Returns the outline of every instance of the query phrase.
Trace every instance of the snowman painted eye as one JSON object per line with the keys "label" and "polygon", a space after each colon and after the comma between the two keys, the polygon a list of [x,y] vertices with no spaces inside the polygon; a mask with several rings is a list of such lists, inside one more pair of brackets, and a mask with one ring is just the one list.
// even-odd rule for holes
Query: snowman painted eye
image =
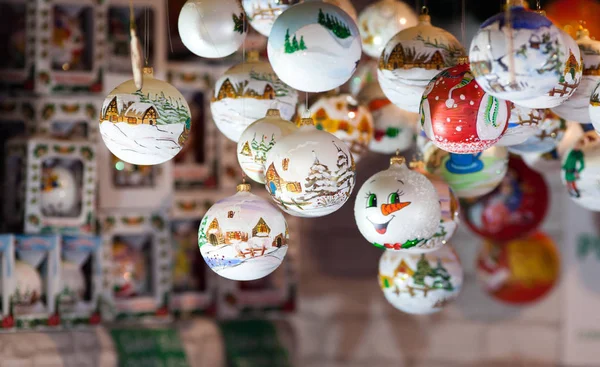
{"label": "snowman painted eye", "polygon": [[376,207],[377,205],[377,197],[375,194],[371,193],[367,195],[367,202],[366,206],[367,208]]}
{"label": "snowman painted eye", "polygon": [[403,193],[395,192],[393,193],[391,193],[388,197],[388,203],[391,204],[396,204],[400,202],[400,197],[402,194]]}

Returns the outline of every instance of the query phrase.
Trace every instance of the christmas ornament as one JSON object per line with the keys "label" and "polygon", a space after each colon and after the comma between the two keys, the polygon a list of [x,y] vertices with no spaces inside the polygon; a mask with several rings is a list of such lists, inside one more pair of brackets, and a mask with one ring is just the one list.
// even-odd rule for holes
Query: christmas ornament
{"label": "christmas ornament", "polygon": [[295,89],[307,92],[321,92],[333,89],[343,84],[351,77],[357,66],[361,56],[361,47],[358,29],[354,21],[346,13],[336,6],[319,1],[308,1],[293,6],[281,14],[275,22],[269,37],[267,50],[273,70],[282,81]]}
{"label": "christmas ornament", "polygon": [[301,126],[297,131],[280,139],[267,155],[266,163],[265,186],[272,198],[282,210],[291,215],[302,217],[319,217],[332,213],[340,208],[348,199],[355,184],[355,162],[347,146],[339,139],[328,132],[317,130],[312,119],[301,119]]}
{"label": "christmas ornament", "polygon": [[600,136],[594,131],[586,131],[572,149],[568,151],[563,159],[562,170],[562,179],[567,188],[570,197],[579,205],[589,210],[596,211],[600,211]]}
{"label": "christmas ornament", "polygon": [[268,37],[275,21],[279,15],[291,6],[300,2],[300,0],[288,0],[284,1],[276,0],[242,0],[242,5],[252,27],[261,34]]}
{"label": "christmas ornament", "polygon": [[379,283],[386,299],[389,303],[400,311],[412,314],[429,314],[437,312],[456,298],[460,292],[463,281],[463,270],[459,259],[455,251],[449,245],[441,248],[436,251],[423,254],[402,253],[395,251],[385,251],[382,255],[379,262]]}
{"label": "christmas ornament", "polygon": [[246,175],[255,181],[264,184],[265,182],[265,165],[266,157],[268,153],[279,139],[292,133],[297,130],[296,125],[290,121],[280,118],[279,110],[273,109],[269,109],[265,117],[254,122],[243,132],[237,145],[237,155],[239,164]]}
{"label": "christmas ornament", "polygon": [[41,300],[43,288],[42,285],[42,280],[40,275],[35,267],[24,261],[16,260],[14,265],[15,283],[13,298],[15,305],[27,307],[33,306]]}
{"label": "christmas ornament", "polygon": [[358,96],[361,91],[369,84],[377,84],[377,61],[369,58],[361,59],[359,66],[348,83],[348,88],[350,93],[354,96]]}
{"label": "christmas ornament", "polygon": [[423,155],[426,169],[431,173],[440,177],[447,182],[454,192],[460,198],[465,198],[482,196],[490,192],[496,188],[502,180],[507,171],[508,155],[507,148],[494,146],[485,150],[485,151],[473,154],[461,154],[449,153],[436,147],[431,141],[424,146]]}
{"label": "christmas ornament", "polygon": [[272,273],[282,262],[288,249],[288,231],[286,222],[282,214],[266,201],[251,193],[249,184],[245,183],[238,185],[236,194],[221,200],[214,204],[207,212],[203,218],[198,231],[198,243],[202,256],[209,267],[216,273],[221,276],[232,280],[243,281],[260,279]]}
{"label": "christmas ornament", "polygon": [[87,42],[88,38],[85,34],[90,31],[85,28],[86,24],[81,20],[86,18],[86,10],[81,7],[55,6],[53,10],[52,18],[54,19],[54,24],[52,29],[51,46],[50,50],[53,69],[57,70],[72,71],[80,71],[86,69],[86,58],[82,57],[86,51],[86,47],[91,46]]}
{"label": "christmas ornament", "polygon": [[545,115],[545,110],[527,108],[511,102],[511,111],[506,132],[498,142],[497,145],[502,146],[508,146],[521,144],[538,132],[541,123]]}
{"label": "christmas ornament", "polygon": [[232,67],[219,78],[215,85],[213,98],[210,103],[213,120],[221,132],[229,139],[235,142],[239,140],[241,133],[253,122],[264,117],[268,109],[272,108],[279,110],[284,119],[290,120],[294,114],[298,98],[297,92],[282,82],[276,75],[268,62],[260,61],[257,52],[250,52],[247,61]]}
{"label": "christmas ornament", "polygon": [[438,231],[441,216],[440,202],[435,188],[431,182],[423,175],[407,168],[402,157],[395,156],[390,159],[390,167],[386,170],[377,173],[369,178],[360,189],[357,195],[354,208],[355,218],[359,230],[364,237],[376,247],[392,250],[407,250],[413,252],[423,252],[435,249],[426,242]]}
{"label": "christmas ornament", "polygon": [[553,109],[557,115],[567,120],[583,123],[590,123],[589,107],[588,107],[593,90],[600,81],[600,41],[590,38],[588,29],[580,28],[576,42],[579,47],[583,61],[583,76],[580,84],[576,91],[567,101]]}
{"label": "christmas ornament", "polygon": [[600,81],[592,93],[590,100],[589,107],[589,111],[591,122],[596,130],[600,135]]}
{"label": "christmas ornament", "polygon": [[481,152],[495,144],[502,136],[507,128],[510,106],[507,101],[500,100],[488,94],[479,87],[472,74],[466,57],[460,57],[458,65],[443,71],[434,77],[425,89],[420,107],[421,125],[427,136],[436,145],[442,149],[452,153],[464,154]]}
{"label": "christmas ornament", "polygon": [[363,105],[359,105],[355,98],[348,94],[326,94],[317,100],[310,108],[311,114],[317,129],[326,131],[334,135],[347,144],[355,160],[359,161],[361,157],[366,151],[373,137],[374,132],[373,119],[368,109]]}
{"label": "christmas ornament", "polygon": [[407,28],[417,26],[417,18],[412,8],[402,1],[390,0],[380,0],[364,8],[359,16],[358,21],[359,29],[362,41],[363,51],[367,55],[375,58],[379,58],[385,46],[389,40],[399,32]]}
{"label": "christmas ornament", "polygon": [[425,7],[423,12],[419,17],[419,22],[416,26],[405,29],[394,36],[386,45],[379,60],[378,71],[378,79],[384,94],[397,106],[412,113],[418,113],[422,95],[429,82],[442,70],[455,65],[459,57],[465,54],[463,47],[455,37],[445,30],[432,26],[428,12]]}
{"label": "christmas ornament", "polygon": [[[558,84],[568,57],[568,51],[558,30],[549,19],[539,13],[527,10],[520,6],[511,6],[508,26],[505,12],[500,13],[486,20],[472,40],[469,55],[472,72],[480,86],[488,93],[496,97],[513,101],[519,101],[543,96]],[[508,45],[506,40],[512,40]]]}
{"label": "christmas ornament", "polygon": [[60,166],[56,166],[52,168],[44,168],[42,172],[41,193],[41,204],[42,212],[47,216],[62,216],[69,215],[77,205],[79,190],[74,175],[71,170]]}
{"label": "christmas ornament", "polygon": [[374,135],[369,145],[369,150],[379,153],[390,154],[398,150],[403,151],[408,149],[413,145],[415,128],[418,120],[418,114],[408,112],[397,107],[389,101],[381,89],[379,83],[375,82],[368,84],[362,89],[357,98],[360,103],[367,106],[373,118],[374,128]]}
{"label": "christmas ornament", "polygon": [[509,152],[516,154],[533,153],[545,153],[554,149],[559,143],[563,137],[567,126],[565,120],[560,118],[549,110],[546,110],[545,116],[537,132],[522,143],[517,145],[513,145],[508,147]]}
{"label": "christmas ornament", "polygon": [[410,168],[424,175],[434,186],[438,195],[441,209],[441,220],[437,232],[431,238],[426,241],[427,245],[434,249],[436,249],[446,244],[450,239],[458,227],[459,223],[459,202],[458,198],[447,183],[440,177],[427,172],[424,161],[415,161],[410,162]]}
{"label": "christmas ornament", "polygon": [[[348,14],[352,19],[356,24],[357,22],[357,12],[354,6],[350,0],[322,0],[326,3],[336,6]],[[317,0],[315,1],[319,1],[321,0]]]}
{"label": "christmas ornament", "polygon": [[557,84],[544,95],[534,98],[515,101],[521,106],[535,109],[556,107],[569,99],[576,91],[582,79],[583,63],[578,45],[569,34],[559,28],[559,30],[562,41],[566,48],[567,52],[567,59],[565,63],[562,67],[560,77]]}
{"label": "christmas ornament", "polygon": [[465,220],[470,229],[478,235],[487,239],[504,242],[523,236],[539,227],[546,216],[549,203],[549,192],[544,178],[538,173],[529,169],[525,163],[519,158],[510,158],[508,167],[508,171],[496,189],[482,197],[462,200],[461,206]]}
{"label": "christmas ornament", "polygon": [[484,291],[494,298],[500,301],[513,304],[524,304],[537,301],[547,294],[555,285],[559,276],[560,261],[556,247],[550,238],[541,232],[538,232],[503,244],[485,241],[481,249],[476,262],[478,280]]}
{"label": "christmas ornament", "polygon": [[160,164],[173,158],[181,149],[190,134],[191,119],[190,110],[186,101],[179,91],[169,84],[154,78],[152,68],[144,68],[143,89],[137,90],[133,80],[129,80],[116,87],[105,99],[103,103],[100,118],[100,130],[104,143],[111,152],[120,159],[128,163],[139,165],[149,165]]}
{"label": "christmas ornament", "polygon": [[135,241],[131,236],[127,242],[121,241],[114,241],[112,248],[112,259],[113,263],[112,272],[112,277],[114,294],[116,298],[128,298],[133,296],[145,294],[149,288],[148,279],[148,275],[147,260],[142,252],[144,241],[142,240]]}
{"label": "christmas ornament", "polygon": [[205,58],[221,58],[231,55],[240,48],[247,35],[247,26],[245,13],[239,2],[235,0],[187,0],[181,10],[178,20],[178,28],[181,41],[192,53]]}
{"label": "christmas ornament", "polygon": [[78,264],[68,261],[63,261],[61,264],[61,283],[59,289],[59,303],[61,312],[72,312],[76,309],[78,302],[83,301],[86,289],[85,284],[85,278]]}

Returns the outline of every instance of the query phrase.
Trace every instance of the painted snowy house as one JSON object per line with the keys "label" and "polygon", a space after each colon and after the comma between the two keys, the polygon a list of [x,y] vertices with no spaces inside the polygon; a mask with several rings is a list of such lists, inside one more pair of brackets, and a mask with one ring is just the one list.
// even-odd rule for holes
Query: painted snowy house
{"label": "painted snowy house", "polygon": [[268,168],[265,174],[266,180],[266,185],[272,194],[280,190],[284,189],[289,192],[296,193],[302,193],[302,188],[300,182],[287,182],[280,177],[275,168],[273,162]]}
{"label": "painted snowy house", "polygon": [[227,231],[225,235],[225,243],[230,243],[233,241],[240,241],[244,242],[248,241],[248,234],[244,232],[240,231]]}
{"label": "painted snowy house", "polygon": [[213,100],[221,100],[227,98],[236,98],[237,96],[234,88],[230,80],[227,78],[221,85],[221,86],[215,99]]}
{"label": "painted snowy house", "polygon": [[126,122],[129,124],[138,124],[156,125],[157,123],[158,113],[156,109],[152,104],[148,103],[136,102],[131,105],[126,111],[123,115],[123,119],[122,122]]}
{"label": "painted snowy house", "polygon": [[104,121],[108,121],[116,123],[119,122],[123,122],[123,115],[128,108],[134,103],[138,102],[138,97],[124,94],[114,95],[108,104],[103,105],[101,114],[100,118],[101,122]]}
{"label": "painted snowy house", "polygon": [[600,63],[596,64],[598,65],[589,65],[589,67],[585,67],[583,70],[583,75],[589,75],[596,76],[600,76]]}
{"label": "painted snowy house", "polygon": [[272,243],[272,247],[276,247],[278,248],[283,246],[287,244],[286,237],[281,233],[276,236],[275,237]]}
{"label": "painted snowy house", "polygon": [[256,91],[252,89],[248,89],[245,91],[243,96],[246,97],[257,99],[274,99],[275,97],[275,92],[273,88],[270,84],[266,84],[265,86],[262,94],[260,94]]}
{"label": "painted snowy house", "polygon": [[255,237],[266,237],[270,234],[271,230],[270,228],[262,217],[260,217],[258,222],[252,231],[252,236]]}
{"label": "painted snowy house", "polygon": [[120,114],[120,112],[117,103],[117,97],[115,96],[109,103],[105,110],[105,112],[103,116],[103,120],[106,120],[112,122],[119,122]]}
{"label": "painted snowy house", "polygon": [[225,244],[225,239],[221,230],[218,220],[215,218],[210,224],[207,230],[207,236],[208,242],[212,245],[216,246],[220,245]]}
{"label": "painted snowy house", "polygon": [[247,156],[252,157],[252,154],[249,143],[247,140],[243,145],[241,150],[240,153],[242,155],[243,155]]}
{"label": "painted snowy house", "polygon": [[415,48],[405,50],[401,44],[397,44],[393,49],[386,61],[385,66],[385,70],[393,70],[401,68],[407,69],[414,68],[423,68],[429,70],[440,70],[445,68],[444,59],[440,50],[436,51],[431,54],[423,54],[417,55]]}

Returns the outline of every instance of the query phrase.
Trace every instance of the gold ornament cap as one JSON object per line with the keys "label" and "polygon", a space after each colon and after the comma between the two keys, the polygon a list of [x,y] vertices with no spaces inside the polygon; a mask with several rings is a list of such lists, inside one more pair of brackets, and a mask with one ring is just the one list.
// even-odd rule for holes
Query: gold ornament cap
{"label": "gold ornament cap", "polygon": [[533,12],[543,16],[546,17],[546,11],[542,9],[535,9],[537,10],[533,10]]}
{"label": "gold ornament cap", "polygon": [[405,158],[401,156],[397,155],[390,158],[390,166],[397,165],[401,165],[405,163]]}
{"label": "gold ornament cap", "polygon": [[589,30],[586,28],[585,27],[586,22],[584,21],[580,21],[580,24],[576,34],[576,38],[578,39],[585,38],[589,38],[590,34]]}
{"label": "gold ornament cap", "polygon": [[268,117],[280,117],[280,111],[277,109],[268,109],[266,115]]}
{"label": "gold ornament cap", "polygon": [[524,0],[507,0],[505,5],[505,9],[507,7],[525,7],[525,3]]}
{"label": "gold ornament cap", "polygon": [[258,62],[259,60],[259,52],[256,50],[252,50],[247,52],[247,62]]}
{"label": "gold ornament cap", "polygon": [[310,117],[306,118],[301,118],[300,122],[299,122],[298,126],[314,126],[314,120]]}
{"label": "gold ornament cap", "polygon": [[409,167],[412,169],[424,169],[425,165],[424,161],[415,159],[414,159],[409,163]]}
{"label": "gold ornament cap", "polygon": [[246,183],[244,179],[242,183],[237,185],[236,187],[236,191],[239,192],[250,192],[251,187],[250,184]]}
{"label": "gold ornament cap", "polygon": [[429,14],[429,9],[425,6],[424,5],[421,9],[421,12],[418,18],[419,22],[422,23],[431,23],[431,17]]}
{"label": "gold ornament cap", "polygon": [[143,75],[145,76],[149,76],[153,77],[153,68],[149,66],[145,66],[144,68],[143,66]]}
{"label": "gold ornament cap", "polygon": [[468,56],[461,56],[457,58],[457,64],[460,65],[464,65],[469,63],[469,59]]}

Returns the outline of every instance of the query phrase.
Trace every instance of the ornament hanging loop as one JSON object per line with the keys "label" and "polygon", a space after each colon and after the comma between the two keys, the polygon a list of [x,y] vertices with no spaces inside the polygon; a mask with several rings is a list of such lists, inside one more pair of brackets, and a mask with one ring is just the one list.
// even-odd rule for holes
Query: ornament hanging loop
{"label": "ornament hanging loop", "polygon": [[429,23],[431,22],[431,18],[429,14],[429,10],[426,5],[421,8],[421,10],[420,14],[418,18],[419,22]]}

